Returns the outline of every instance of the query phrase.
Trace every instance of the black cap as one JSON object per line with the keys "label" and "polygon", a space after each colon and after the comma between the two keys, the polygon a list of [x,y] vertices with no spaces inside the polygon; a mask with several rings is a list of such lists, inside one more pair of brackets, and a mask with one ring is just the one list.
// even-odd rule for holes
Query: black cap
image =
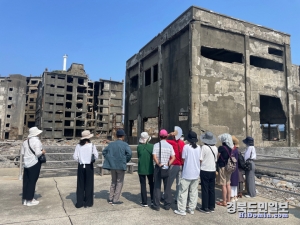
{"label": "black cap", "polygon": [[125,136],[125,133],[123,129],[119,129],[121,130],[117,130],[116,135],[119,136]]}

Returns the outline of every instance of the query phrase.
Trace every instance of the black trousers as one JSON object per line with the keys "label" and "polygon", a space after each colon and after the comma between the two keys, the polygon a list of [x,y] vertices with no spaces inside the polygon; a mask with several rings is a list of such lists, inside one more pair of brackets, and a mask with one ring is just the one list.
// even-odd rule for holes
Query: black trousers
{"label": "black trousers", "polygon": [[161,189],[161,181],[163,181],[164,185],[164,192],[165,190],[164,197],[164,204],[165,208],[170,208],[171,204],[171,189],[170,185],[168,188],[169,177],[165,178],[161,178],[160,172],[160,168],[156,165],[155,164],[154,175],[154,181],[153,200],[153,205],[155,208],[159,208],[160,207]]}
{"label": "black trousers", "polygon": [[36,186],[37,181],[39,177],[41,166],[40,161],[33,166],[29,168],[24,168],[23,181],[23,189],[22,198],[26,200],[30,201],[34,198],[34,194]]}
{"label": "black trousers", "polygon": [[216,172],[214,171],[205,171],[201,170],[200,174],[201,182],[202,201],[202,209],[208,209],[206,208],[213,209],[215,208],[215,184]]}
{"label": "black trousers", "polygon": [[89,164],[85,164],[85,169],[83,163],[82,165],[78,164],[77,179],[77,188],[76,192],[77,202],[75,206],[78,208],[85,206],[89,207],[93,206],[94,190],[94,170],[93,163]]}
{"label": "black trousers", "polygon": [[153,193],[154,185],[153,174],[147,175],[140,175],[139,173],[139,177],[141,189],[141,193],[142,203],[143,205],[147,205],[147,198],[146,181],[146,177],[148,178],[148,182],[150,190],[150,194],[151,202],[153,199]]}

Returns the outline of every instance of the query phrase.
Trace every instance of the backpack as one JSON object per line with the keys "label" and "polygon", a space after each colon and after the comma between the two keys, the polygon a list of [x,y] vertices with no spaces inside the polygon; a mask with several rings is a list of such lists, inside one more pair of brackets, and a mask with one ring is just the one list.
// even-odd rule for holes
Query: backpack
{"label": "backpack", "polygon": [[[236,168],[237,162],[236,158],[235,157],[231,157],[225,145],[224,147],[226,150],[229,156],[229,157],[226,167],[225,165],[225,170],[230,173],[234,172]],[[222,156],[223,155],[220,155],[223,161],[225,162],[225,161]]]}
{"label": "backpack", "polygon": [[245,161],[244,157],[240,151],[238,154],[238,168],[243,169],[244,170],[246,162]]}

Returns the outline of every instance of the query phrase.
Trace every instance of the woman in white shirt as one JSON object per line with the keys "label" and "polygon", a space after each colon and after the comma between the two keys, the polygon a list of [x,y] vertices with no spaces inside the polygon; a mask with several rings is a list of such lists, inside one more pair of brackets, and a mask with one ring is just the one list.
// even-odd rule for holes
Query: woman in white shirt
{"label": "woman in white shirt", "polygon": [[98,157],[98,152],[95,146],[91,143],[90,138],[94,136],[88,130],[82,131],[82,137],[79,144],[76,145],[75,151],[73,156],[74,160],[78,162],[77,181],[77,188],[76,192],[77,202],[75,206],[77,208],[85,207],[89,207],[93,206],[94,184],[94,168],[92,160],[92,155],[94,155],[95,161]]}
{"label": "woman in white shirt", "polygon": [[252,137],[248,137],[242,141],[247,146],[244,157],[245,161],[250,161],[251,165],[251,170],[245,171],[246,179],[246,186],[248,194],[244,196],[247,197],[254,197],[256,196],[255,177],[255,164],[253,160],[257,159],[256,158],[256,151],[254,145],[254,140]]}
{"label": "woman in white shirt", "polygon": [[200,158],[201,164],[201,171],[200,175],[201,181],[202,205],[200,209],[201,212],[206,213],[214,212],[215,204],[215,189],[216,167],[216,163],[218,154],[218,150],[216,146],[215,145],[217,141],[215,137],[211,132],[207,131],[206,133],[201,135],[200,139],[204,144],[201,149],[201,154]]}

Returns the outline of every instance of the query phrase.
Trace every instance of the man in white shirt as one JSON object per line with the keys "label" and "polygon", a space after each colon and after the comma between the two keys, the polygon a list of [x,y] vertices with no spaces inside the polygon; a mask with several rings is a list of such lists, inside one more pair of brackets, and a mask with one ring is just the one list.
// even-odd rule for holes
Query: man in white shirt
{"label": "man in white shirt", "polygon": [[[155,144],[153,150],[153,158],[156,164],[155,166],[154,173],[154,183],[153,200],[153,204],[152,209],[153,209],[159,212],[160,208],[161,186],[161,180],[163,180],[165,193],[164,194],[164,209],[169,210],[171,205],[171,187],[168,187],[168,183],[169,177],[170,176],[162,177],[162,172],[167,172],[168,169],[169,171],[169,166],[172,164],[175,159],[175,154],[172,145],[168,144],[166,140],[168,136],[167,130],[162,129],[159,134],[161,141]],[[167,171],[162,171],[162,170],[166,170]]]}

